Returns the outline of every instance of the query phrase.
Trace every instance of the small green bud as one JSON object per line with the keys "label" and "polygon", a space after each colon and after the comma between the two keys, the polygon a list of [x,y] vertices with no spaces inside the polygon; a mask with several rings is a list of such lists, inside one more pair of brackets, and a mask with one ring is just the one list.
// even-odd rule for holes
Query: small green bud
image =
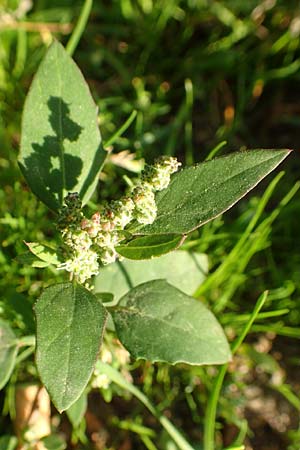
{"label": "small green bud", "polygon": [[164,189],[169,185],[170,181],[170,177],[172,173],[176,172],[181,164],[177,160],[176,158],[164,156],[159,158],[155,160],[154,165],[151,166],[147,165],[144,170],[142,174],[142,186],[146,183],[150,185],[154,191],[160,191]]}
{"label": "small green bud", "polygon": [[91,247],[92,243],[92,241],[87,231],[83,230],[78,230],[74,231],[68,231],[64,236],[64,240],[65,244],[73,250],[77,252],[81,252],[87,250]]}
{"label": "small green bud", "polygon": [[68,193],[68,194],[64,199],[64,201],[65,205],[71,209],[76,210],[76,209],[79,210],[82,208],[82,202],[77,192],[72,192],[74,193]]}
{"label": "small green bud", "polygon": [[112,202],[111,208],[112,208],[113,215],[113,219],[112,220],[115,227],[115,228],[123,230],[127,224],[132,220],[133,215],[133,211],[135,207],[135,205],[133,201],[130,197],[124,197],[119,200]]}
{"label": "small green bud", "polygon": [[83,215],[81,211],[82,203],[79,197],[79,193],[69,193],[64,199],[64,206],[60,209],[59,216],[57,222],[58,227],[60,230],[69,229],[75,229],[79,224],[83,217]]}

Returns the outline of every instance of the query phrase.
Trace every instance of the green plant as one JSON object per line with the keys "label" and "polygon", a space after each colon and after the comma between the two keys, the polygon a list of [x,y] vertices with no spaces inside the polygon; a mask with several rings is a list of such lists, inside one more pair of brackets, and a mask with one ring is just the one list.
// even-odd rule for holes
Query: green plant
{"label": "green plant", "polygon": [[[109,204],[97,206],[97,212],[92,212],[90,200],[96,187],[106,154],[102,145],[97,123],[97,111],[82,75],[62,46],[55,41],[48,51],[33,82],[24,108],[20,160],[20,166],[30,188],[55,215],[50,215],[53,225],[61,231],[56,248],[43,243],[28,243],[28,252],[22,255],[22,260],[30,262],[32,266],[65,269],[70,272],[71,280],[48,286],[36,301],[35,310],[37,327],[36,338],[37,343],[36,360],[39,374],[58,410],[67,410],[81,397],[92,375],[97,359],[108,315],[112,317],[116,332],[121,341],[134,357],[154,361],[164,361],[172,364],[183,362],[194,365],[227,363],[232,356],[225,335],[213,314],[199,301],[162,279],[147,280],[130,289],[121,299],[113,303],[105,290],[94,295],[91,284],[85,284],[91,275],[105,276],[104,265],[115,260],[118,255],[128,259],[137,260],[158,257],[178,248],[190,233],[227,210],[255,186],[289,154],[289,150],[254,150],[230,154],[177,172],[178,164],[174,158],[164,158],[145,168],[140,179],[133,182],[128,195]],[[12,372],[20,346],[32,345],[31,337],[18,339],[4,321],[2,327],[2,356],[3,361],[2,386],[6,383]],[[181,449],[192,448],[179,434],[144,398],[139,396],[153,414],[157,416]],[[213,425],[216,393],[224,375],[224,369],[217,380],[213,398],[207,413]],[[116,375],[97,362],[97,369],[118,380]],[[206,449],[212,448],[211,428],[206,435]],[[250,319],[251,324],[262,305],[262,299]],[[132,274],[126,272],[125,263],[121,268],[129,280]],[[241,339],[233,347],[234,352]]]}

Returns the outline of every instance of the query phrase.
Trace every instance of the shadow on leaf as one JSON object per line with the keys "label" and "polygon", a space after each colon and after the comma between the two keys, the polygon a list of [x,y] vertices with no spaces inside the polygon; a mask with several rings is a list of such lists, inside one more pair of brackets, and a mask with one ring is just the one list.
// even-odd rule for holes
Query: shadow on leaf
{"label": "shadow on leaf", "polygon": [[[32,177],[37,177],[40,182],[40,188],[43,189],[43,199],[47,201],[47,205],[55,210],[61,206],[63,201],[63,190],[72,191],[77,184],[82,170],[83,164],[81,159],[66,152],[66,141],[75,142],[78,140],[83,128],[71,119],[69,105],[60,97],[51,96],[47,102],[49,110],[49,122],[52,128],[53,134],[45,136],[42,143],[32,143],[31,145],[34,152],[24,160],[24,164],[21,164],[21,168],[24,174],[25,178]],[[40,196],[41,192],[35,192],[36,195]]]}

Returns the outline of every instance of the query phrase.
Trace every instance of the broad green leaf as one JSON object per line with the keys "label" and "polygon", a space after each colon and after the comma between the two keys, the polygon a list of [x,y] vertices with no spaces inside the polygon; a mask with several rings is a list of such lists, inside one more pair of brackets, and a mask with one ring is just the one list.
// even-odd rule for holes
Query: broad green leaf
{"label": "broad green leaf", "polygon": [[137,286],[122,298],[116,308],[112,310],[112,314],[118,336],[120,340],[130,353],[136,358],[146,359],[153,362],[162,361],[173,364],[181,362],[195,365],[210,364],[222,364],[228,362],[231,357],[230,349],[223,331],[213,314],[199,301],[185,294],[164,280],[155,280]]}
{"label": "broad green leaf", "polygon": [[42,261],[48,265],[55,265],[55,266],[59,265],[61,261],[60,261],[56,251],[52,248],[46,245],[44,245],[40,243],[30,242],[32,243],[26,242],[25,243],[33,255],[34,255]]}
{"label": "broad green leaf", "polygon": [[117,252],[122,256],[126,258],[135,260],[148,259],[162,255],[171,251],[180,246],[180,244],[183,240],[183,236],[179,235],[154,235],[150,236],[145,236],[134,239],[125,245],[121,245],[116,248]]}
{"label": "broad green leaf", "polygon": [[87,393],[83,391],[83,394],[78,398],[76,402],[72,404],[70,408],[66,411],[66,413],[73,427],[73,428],[77,428],[80,424],[83,418],[87,408]]}
{"label": "broad green leaf", "polygon": [[5,385],[9,379],[14,368],[16,358],[18,350],[17,339],[14,333],[8,324],[4,321],[0,319],[0,389],[2,389]]}
{"label": "broad green leaf", "polygon": [[126,260],[105,266],[95,280],[95,292],[112,292],[117,300],[126,293],[133,287],[141,283],[155,279],[163,278],[172,284],[188,294],[192,294],[204,280],[208,271],[208,260],[206,254],[201,254],[178,250],[154,259],[146,261],[136,261]]}
{"label": "broad green leaf", "polygon": [[227,210],[252,189],[267,175],[279,165],[289,154],[290,150],[252,150],[248,151],[232,153],[224,157],[214,159],[195,166],[186,168],[173,175],[169,187],[158,193],[156,199],[158,210],[157,217],[153,224],[137,228],[133,233],[142,235],[165,234],[171,233],[180,234],[189,233]]}
{"label": "broad green leaf", "polygon": [[60,412],[69,408],[81,395],[89,380],[98,354],[106,321],[107,313],[100,301],[89,291],[80,285],[73,283],[54,284],[47,288],[35,304],[35,309],[37,328],[37,342],[36,361],[40,376],[47,389],[54,404]]}
{"label": "broad green leaf", "polygon": [[61,44],[54,42],[49,49],[36,74],[26,100],[23,114],[21,148],[19,159],[20,166],[24,176],[33,192],[51,209],[56,210],[61,206],[65,195],[69,192],[78,192],[84,203],[88,201],[96,186],[97,178],[105,157],[105,153],[101,146],[101,138],[97,123],[97,108],[92,98],[88,87],[80,71]]}

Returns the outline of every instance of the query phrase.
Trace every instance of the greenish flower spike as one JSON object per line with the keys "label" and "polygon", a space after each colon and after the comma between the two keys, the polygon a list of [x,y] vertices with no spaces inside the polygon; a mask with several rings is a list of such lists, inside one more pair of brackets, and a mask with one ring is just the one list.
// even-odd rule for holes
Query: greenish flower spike
{"label": "greenish flower spike", "polygon": [[157,214],[157,208],[155,200],[155,192],[166,188],[170,181],[170,175],[179,169],[180,163],[174,157],[161,157],[155,161],[153,166],[147,165],[141,176],[132,188],[130,195],[114,201],[107,205],[100,205],[99,210],[89,218],[85,217],[82,211],[82,204],[78,193],[69,193],[64,200],[64,205],[61,209],[57,224],[61,232],[66,259],[58,268],[70,272],[70,278],[75,277],[78,282],[83,284],[94,275],[98,274],[101,266],[114,262],[118,256],[115,248],[124,238],[123,231],[128,224],[134,220],[145,225],[153,223]]}
{"label": "greenish flower spike", "polygon": [[164,189],[169,185],[170,181],[170,177],[172,173],[176,172],[181,165],[176,158],[172,157],[163,156],[155,160],[154,165],[146,167],[142,174],[142,184],[146,183],[155,191],[160,191]]}
{"label": "greenish flower spike", "polygon": [[135,205],[134,213],[134,217],[139,223],[144,224],[149,224],[153,223],[156,217],[157,213],[157,207],[155,201],[155,197],[154,193],[146,182],[144,185],[138,186],[133,190],[133,201]]}

